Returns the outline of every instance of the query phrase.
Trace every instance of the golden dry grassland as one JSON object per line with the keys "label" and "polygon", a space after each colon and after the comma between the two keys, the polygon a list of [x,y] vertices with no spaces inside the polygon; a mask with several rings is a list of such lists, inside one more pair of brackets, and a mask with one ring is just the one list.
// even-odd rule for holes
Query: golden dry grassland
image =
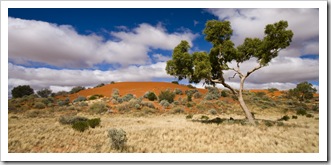
{"label": "golden dry grassland", "polygon": [[[125,148],[122,152],[135,153],[315,153],[319,152],[319,124],[318,115],[312,118],[308,118],[304,116],[298,116],[298,119],[291,119],[288,121],[283,121],[284,125],[280,126],[275,125],[269,127],[264,124],[258,124],[257,126],[245,125],[238,123],[205,124],[187,119],[185,114],[153,114],[149,115],[117,114],[91,115],[87,113],[80,112],[76,115],[90,118],[101,117],[101,125],[93,129],[91,128],[83,132],[76,131],[69,125],[64,125],[59,123],[59,117],[63,114],[54,112],[45,112],[35,117],[29,116],[29,113],[15,114],[9,114],[8,137],[8,145],[9,153],[97,153],[120,152],[120,151],[112,149],[107,133],[110,128],[121,128],[126,132],[128,140]],[[282,115],[271,113],[257,116],[258,119],[278,120]],[[227,114],[223,114],[218,117],[225,118],[243,119],[243,115]],[[193,118],[200,118],[201,114],[194,114]],[[219,116],[217,115],[209,115],[210,118]]]}

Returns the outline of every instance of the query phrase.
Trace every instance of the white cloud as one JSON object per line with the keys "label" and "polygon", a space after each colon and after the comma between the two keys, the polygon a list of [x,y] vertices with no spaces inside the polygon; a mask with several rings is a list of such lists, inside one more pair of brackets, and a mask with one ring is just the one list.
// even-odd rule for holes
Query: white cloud
{"label": "white cloud", "polygon": [[167,61],[171,59],[171,57],[162,55],[163,54],[154,54],[152,55],[153,59],[154,59],[158,62],[162,62]]}
{"label": "white cloud", "polygon": [[[284,8],[270,9],[264,9],[258,8],[260,9],[208,9],[208,11],[215,15],[221,20],[225,19],[230,21],[234,32],[233,40],[236,45],[240,45],[246,37],[255,37],[262,38],[264,34],[264,29],[267,24],[272,24],[281,20],[286,20],[289,24],[288,28],[292,30],[294,34],[292,43],[288,49],[294,49],[302,53],[302,49],[306,51],[304,52],[317,54],[319,53],[318,48],[319,22],[319,18],[318,9],[288,9]],[[296,54],[285,54],[291,56],[296,56],[299,54],[295,53]],[[312,40],[316,41],[310,44],[306,44]],[[314,43],[314,47],[310,46]]]}
{"label": "white cloud", "polygon": [[147,64],[149,60],[148,53],[153,49],[160,49],[171,50],[182,40],[188,40],[191,44],[196,35],[189,32],[177,33],[168,33],[162,26],[158,25],[155,27],[148,24],[141,24],[130,33],[126,27],[121,26],[122,32],[109,32],[116,39],[104,41],[103,37],[94,34],[86,35],[78,34],[72,26],[66,25],[58,25],[40,21],[32,20],[27,20],[9,17],[9,58],[14,62],[20,64],[28,64],[28,62],[40,62],[55,66],[71,68],[88,68],[100,63],[115,63],[127,66],[133,64]]}
{"label": "white cloud", "polygon": [[138,66],[132,66],[112,71],[88,70],[68,70],[70,69],[57,70],[46,68],[28,68],[21,66],[19,66],[9,63],[9,69],[8,67],[9,76],[8,85],[10,90],[14,87],[20,85],[29,85],[36,90],[49,87],[56,90],[61,90],[70,88],[74,86],[94,86],[100,83],[108,83],[112,81],[150,81],[154,78],[172,78],[166,74],[165,68],[166,64],[165,62],[160,62],[154,64]]}

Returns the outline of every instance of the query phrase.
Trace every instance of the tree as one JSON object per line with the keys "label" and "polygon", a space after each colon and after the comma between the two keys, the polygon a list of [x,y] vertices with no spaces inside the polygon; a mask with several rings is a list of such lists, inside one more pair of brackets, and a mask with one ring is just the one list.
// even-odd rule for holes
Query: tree
{"label": "tree", "polygon": [[[273,58],[277,57],[279,51],[289,46],[293,36],[293,32],[291,30],[287,30],[288,25],[287,21],[281,21],[271,24],[266,25],[264,33],[265,34],[263,39],[255,38],[246,38],[242,44],[236,47],[235,47],[233,42],[230,40],[233,32],[229,21],[223,21],[211,20],[206,22],[206,26],[203,32],[207,41],[211,42],[213,45],[208,55],[206,52],[195,52],[191,55],[188,51],[190,47],[187,41],[182,41],[179,45],[174,48],[172,59],[167,62],[166,69],[167,73],[173,76],[179,80],[186,78],[191,82],[198,83],[202,81],[208,84],[214,85],[218,83],[229,89],[238,99],[239,103],[250,123],[255,124],[253,117],[251,113],[244,102],[242,93],[244,88],[244,82],[252,73],[268,65],[268,64]],[[224,71],[234,71],[234,77],[237,75],[240,79],[240,88],[238,92],[235,89],[225,82]],[[240,69],[240,64],[252,58],[257,58],[258,65],[246,73],[242,72]],[[227,65],[231,62],[235,62],[237,66],[232,68]]]}
{"label": "tree", "polygon": [[298,98],[300,102],[303,101],[310,99],[314,98],[313,97],[313,94],[317,92],[316,88],[314,88],[312,84],[307,82],[302,82],[298,84],[297,84],[296,88],[292,89],[289,90],[289,95]]}
{"label": "tree", "polygon": [[49,97],[52,93],[52,90],[46,88],[44,89],[43,89],[37,92],[37,93],[40,97],[45,98]]}
{"label": "tree", "polygon": [[75,86],[77,87],[73,87],[70,92],[70,94],[73,94],[78,92],[82,90],[85,90],[85,87],[79,86]]}
{"label": "tree", "polygon": [[11,92],[14,99],[15,98],[21,98],[21,97],[30,95],[34,94],[34,90],[28,85],[20,85],[18,86],[13,88]]}

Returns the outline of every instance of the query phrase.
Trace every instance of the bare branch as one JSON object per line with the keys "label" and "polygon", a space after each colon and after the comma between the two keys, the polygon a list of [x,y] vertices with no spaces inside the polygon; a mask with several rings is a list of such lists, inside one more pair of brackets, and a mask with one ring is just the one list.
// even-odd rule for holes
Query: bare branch
{"label": "bare branch", "polygon": [[210,80],[215,83],[219,83],[223,85],[223,86],[227,88],[235,95],[237,95],[237,93],[231,86],[226,83],[225,82],[224,78],[222,75],[219,80],[215,79],[216,80]]}
{"label": "bare branch", "polygon": [[248,71],[245,77],[247,78],[250,74],[259,69],[263,67],[261,66],[263,65],[259,64],[260,65],[254,68],[250,71]]}
{"label": "bare branch", "polygon": [[228,78],[230,81],[230,79],[235,77],[237,73],[236,72],[233,76]]}

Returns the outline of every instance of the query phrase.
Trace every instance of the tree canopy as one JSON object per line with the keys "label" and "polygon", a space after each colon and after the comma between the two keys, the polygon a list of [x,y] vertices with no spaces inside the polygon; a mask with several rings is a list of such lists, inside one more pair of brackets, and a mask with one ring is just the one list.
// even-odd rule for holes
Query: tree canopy
{"label": "tree canopy", "polygon": [[12,97],[15,98],[21,98],[21,97],[34,94],[34,90],[28,85],[20,85],[18,86],[13,88],[11,92],[12,93]]}
{"label": "tree canopy", "polygon": [[297,84],[296,88],[292,89],[289,90],[289,94],[290,96],[294,96],[295,97],[301,101],[303,101],[308,100],[313,98],[313,94],[317,92],[317,89],[313,87],[314,86],[310,83],[306,82],[302,82],[298,84]]}

